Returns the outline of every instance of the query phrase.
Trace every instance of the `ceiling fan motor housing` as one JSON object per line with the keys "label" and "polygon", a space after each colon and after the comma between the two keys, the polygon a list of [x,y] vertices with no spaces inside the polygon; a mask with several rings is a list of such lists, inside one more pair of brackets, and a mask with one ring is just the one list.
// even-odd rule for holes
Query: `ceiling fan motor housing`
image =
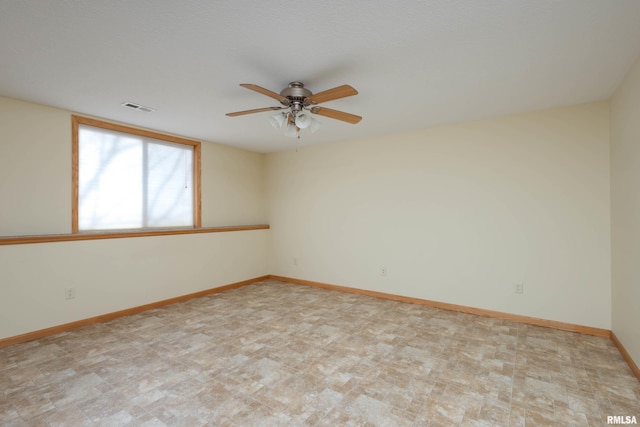
{"label": "ceiling fan motor housing", "polygon": [[312,95],[312,92],[304,87],[304,84],[300,82],[290,82],[287,88],[283,89],[280,93],[280,95],[286,97],[290,102],[281,101],[282,105],[289,105],[296,111],[301,110],[303,106],[309,105],[311,103],[305,101],[306,98]]}

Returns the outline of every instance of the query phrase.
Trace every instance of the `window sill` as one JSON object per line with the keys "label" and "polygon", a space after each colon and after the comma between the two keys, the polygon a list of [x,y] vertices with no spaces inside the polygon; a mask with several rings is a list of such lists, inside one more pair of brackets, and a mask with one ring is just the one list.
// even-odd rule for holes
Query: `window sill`
{"label": "window sill", "polygon": [[73,241],[94,240],[124,238],[160,236],[191,234],[212,233],[238,231],[261,230],[270,228],[269,224],[261,224],[259,225],[227,226],[223,227],[213,227],[169,229],[150,230],[148,229],[140,230],[104,232],[83,232],[75,234],[39,235],[7,237],[0,237],[0,246],[5,245],[13,245],[39,243],[62,242]]}

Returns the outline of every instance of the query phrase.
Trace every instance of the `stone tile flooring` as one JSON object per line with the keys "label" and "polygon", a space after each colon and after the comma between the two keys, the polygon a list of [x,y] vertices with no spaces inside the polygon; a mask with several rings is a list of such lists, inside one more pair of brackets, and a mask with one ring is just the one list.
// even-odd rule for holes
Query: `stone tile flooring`
{"label": "stone tile flooring", "polygon": [[0,426],[200,426],[291,426],[302,425],[335,426],[479,426],[606,425],[606,415],[634,415],[640,420],[640,385],[610,340],[386,300],[278,282],[267,281],[61,334],[0,349]]}

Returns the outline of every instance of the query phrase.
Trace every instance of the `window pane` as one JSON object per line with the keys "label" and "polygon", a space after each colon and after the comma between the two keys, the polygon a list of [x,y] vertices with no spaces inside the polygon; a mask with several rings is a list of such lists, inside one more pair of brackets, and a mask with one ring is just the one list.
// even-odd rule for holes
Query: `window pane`
{"label": "window pane", "polygon": [[81,126],[79,132],[79,230],[98,229],[138,228],[143,226],[142,217],[143,207],[142,203],[143,141],[138,137]]}
{"label": "window pane", "polygon": [[154,143],[147,145],[147,159],[148,163],[147,180],[147,222],[146,226],[153,227],[180,226],[189,226],[193,224],[193,176],[192,171],[193,151],[192,147],[167,144]]}

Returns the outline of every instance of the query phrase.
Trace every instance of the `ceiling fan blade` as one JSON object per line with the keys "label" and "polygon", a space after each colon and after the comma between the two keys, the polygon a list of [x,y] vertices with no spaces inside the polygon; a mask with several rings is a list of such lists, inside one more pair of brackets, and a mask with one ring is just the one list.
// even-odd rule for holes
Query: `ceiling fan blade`
{"label": "ceiling fan blade", "polygon": [[250,110],[240,111],[236,112],[228,113],[225,115],[232,117],[243,115],[256,113],[275,110],[280,110],[286,107],[266,107],[264,108],[254,109]]}
{"label": "ceiling fan blade", "polygon": [[358,94],[358,91],[349,85],[343,85],[338,87],[314,94],[306,98],[311,104],[317,104]]}
{"label": "ceiling fan blade", "polygon": [[311,113],[331,118],[354,124],[358,123],[363,117],[344,112],[323,107],[314,107],[310,109]]}
{"label": "ceiling fan blade", "polygon": [[285,97],[277,93],[271,91],[260,86],[253,84],[239,84],[243,87],[257,92],[275,99],[283,103],[289,104],[289,100]]}

